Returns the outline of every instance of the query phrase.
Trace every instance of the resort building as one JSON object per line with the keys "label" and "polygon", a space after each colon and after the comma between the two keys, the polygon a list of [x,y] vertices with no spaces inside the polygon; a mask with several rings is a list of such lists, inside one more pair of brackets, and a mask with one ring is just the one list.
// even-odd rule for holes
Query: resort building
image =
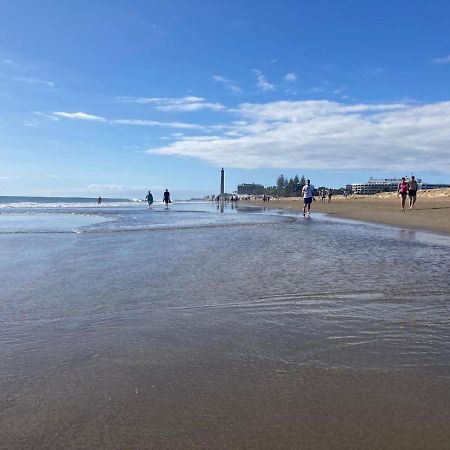
{"label": "resort building", "polygon": [[[402,180],[395,178],[375,179],[371,177],[366,183],[353,183],[351,186],[351,191],[353,194],[364,195],[370,195],[382,192],[396,191],[399,183]],[[418,183],[421,183],[421,180],[417,180]]]}
{"label": "resort building", "polygon": [[424,183],[422,182],[419,188],[423,190],[437,189],[444,188],[450,188],[450,184],[436,184]]}
{"label": "resort building", "polygon": [[[397,191],[398,185],[402,179],[396,178],[375,179],[371,177],[366,183],[355,183],[347,186],[347,190],[353,194],[364,195],[370,195],[382,192],[393,192]],[[450,184],[437,184],[423,183],[421,179],[416,179],[419,189],[434,189],[450,187]],[[409,181],[409,178],[406,179]]]}

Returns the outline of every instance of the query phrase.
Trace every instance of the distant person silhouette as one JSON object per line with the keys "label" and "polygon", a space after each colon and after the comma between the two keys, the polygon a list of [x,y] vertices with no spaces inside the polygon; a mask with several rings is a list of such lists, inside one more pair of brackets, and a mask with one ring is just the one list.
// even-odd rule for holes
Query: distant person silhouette
{"label": "distant person silhouette", "polygon": [[163,195],[163,202],[165,203],[166,207],[167,210],[169,203],[171,203],[170,196],[170,192],[166,189]]}
{"label": "distant person silhouette", "polygon": [[148,201],[148,206],[152,206],[150,205],[152,204],[154,200],[150,190],[149,190],[147,195],[146,197],[147,203]]}
{"label": "distant person silhouette", "polygon": [[102,203],[102,198],[99,196],[97,201],[99,205]]}

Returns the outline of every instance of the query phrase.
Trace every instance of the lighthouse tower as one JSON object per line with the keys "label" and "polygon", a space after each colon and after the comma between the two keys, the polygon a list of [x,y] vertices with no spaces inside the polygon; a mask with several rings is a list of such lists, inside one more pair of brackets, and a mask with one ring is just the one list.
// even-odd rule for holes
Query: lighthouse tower
{"label": "lighthouse tower", "polygon": [[221,178],[220,193],[220,197],[223,198],[224,192],[224,170],[222,166],[221,173]]}

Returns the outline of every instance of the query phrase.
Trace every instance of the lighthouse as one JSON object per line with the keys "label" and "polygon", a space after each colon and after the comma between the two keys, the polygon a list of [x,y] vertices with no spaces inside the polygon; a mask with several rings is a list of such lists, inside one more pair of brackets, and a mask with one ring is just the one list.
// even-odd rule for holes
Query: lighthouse
{"label": "lighthouse", "polygon": [[220,193],[220,197],[223,198],[224,194],[224,170],[222,166],[221,173],[221,178]]}

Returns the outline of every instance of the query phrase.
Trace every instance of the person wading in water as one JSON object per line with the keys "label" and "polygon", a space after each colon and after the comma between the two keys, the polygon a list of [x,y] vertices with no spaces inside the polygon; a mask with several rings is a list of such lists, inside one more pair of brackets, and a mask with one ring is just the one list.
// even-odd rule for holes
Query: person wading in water
{"label": "person wading in water", "polygon": [[148,193],[146,197],[147,203],[148,201],[148,206],[152,206],[150,205],[152,204],[154,200],[153,199],[153,194],[152,196],[151,191],[148,191]]}
{"label": "person wading in water", "polygon": [[165,203],[166,207],[167,210],[168,208],[169,203],[171,203],[170,197],[170,193],[169,193],[168,189],[166,189],[163,196],[163,202]]}

